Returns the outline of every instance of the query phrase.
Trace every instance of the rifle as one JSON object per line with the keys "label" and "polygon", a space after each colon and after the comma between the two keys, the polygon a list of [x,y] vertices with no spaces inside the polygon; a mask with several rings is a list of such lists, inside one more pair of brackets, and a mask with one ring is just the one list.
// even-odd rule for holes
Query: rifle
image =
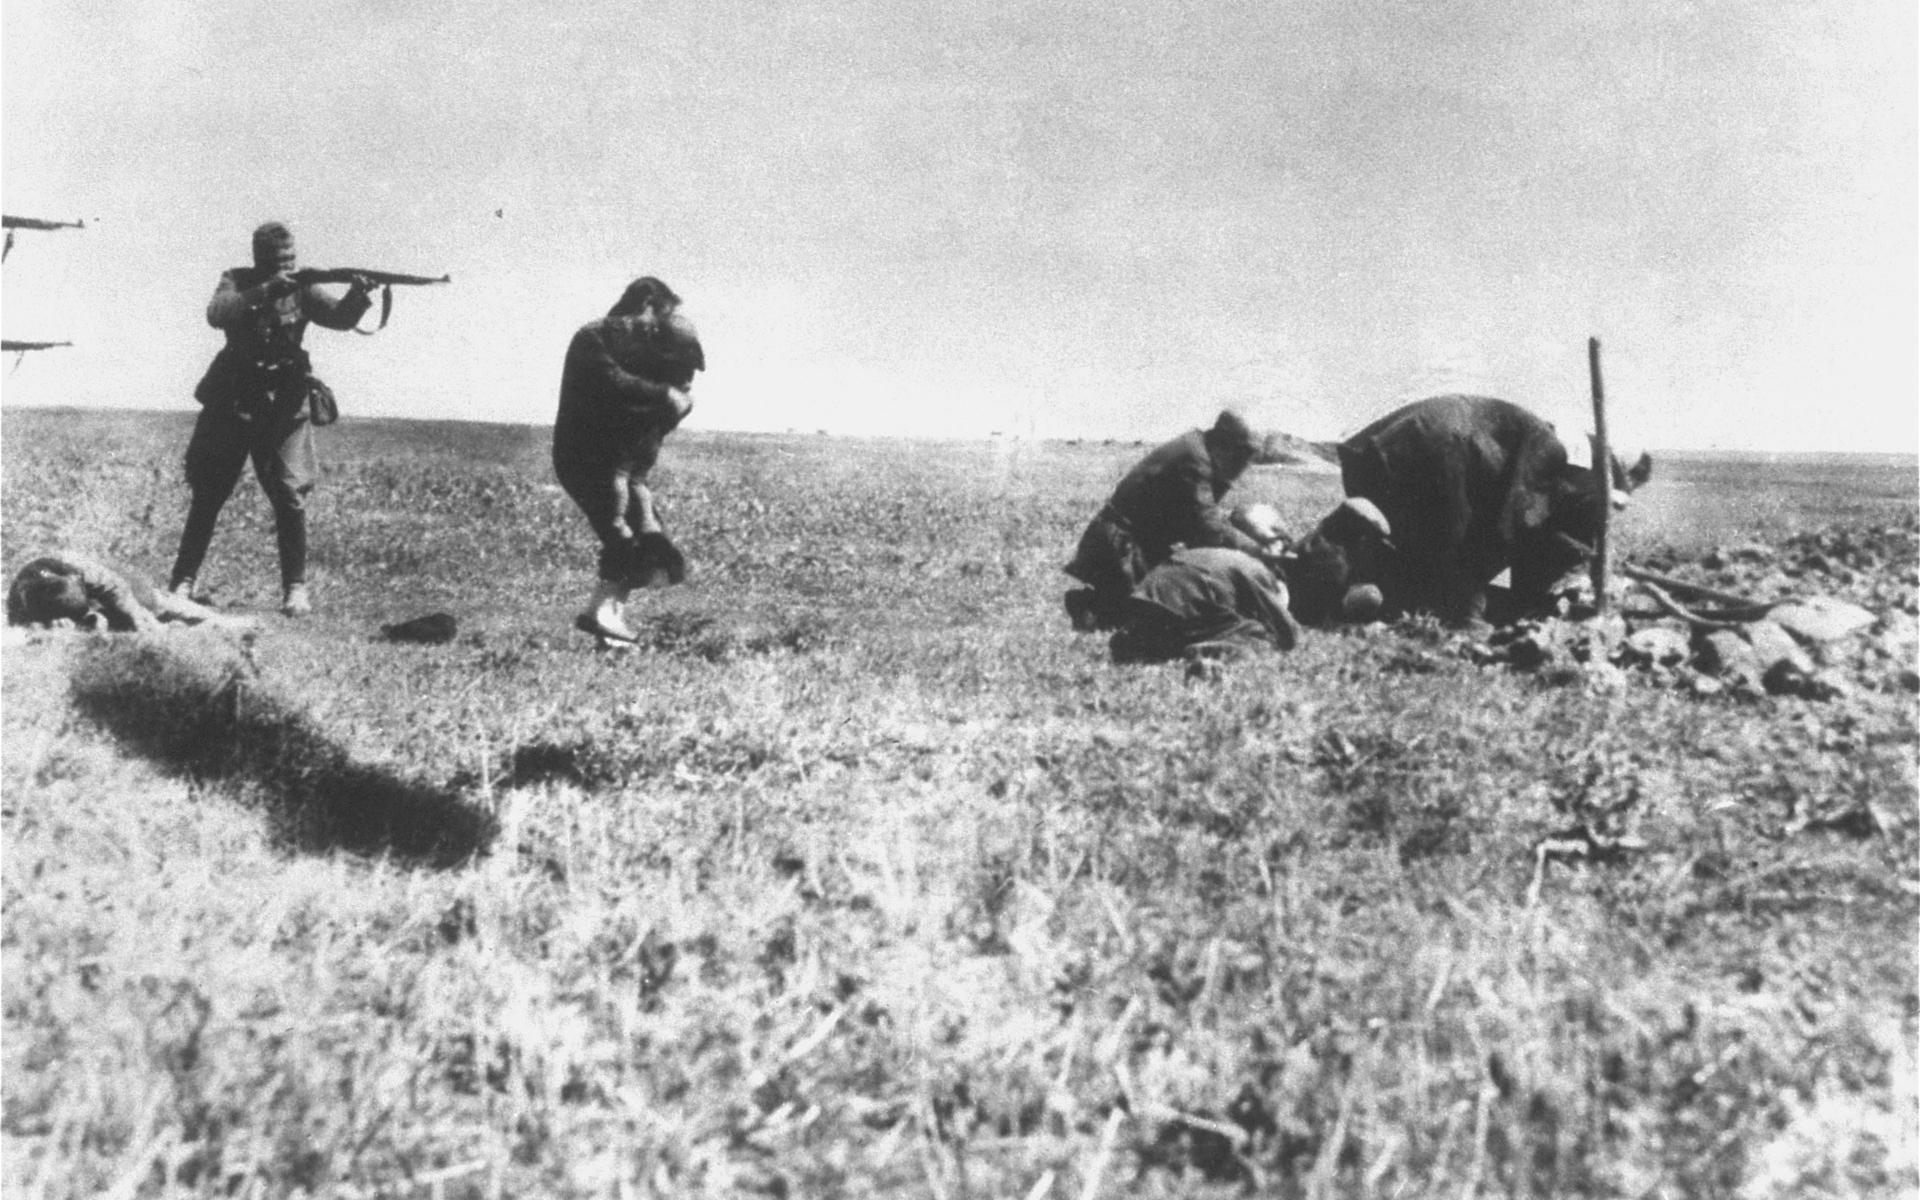
{"label": "rifle", "polygon": [[5,230],[4,248],[0,250],[0,262],[13,247],[15,237],[14,230],[21,229],[52,231],[65,228],[84,229],[84,222],[67,222],[9,215],[0,216],[0,224]]}
{"label": "rifle", "polygon": [[451,283],[450,275],[434,277],[356,268],[338,268],[328,269],[307,268],[296,270],[292,276],[293,280],[302,286],[314,284],[349,284],[361,279],[382,289],[382,304],[380,324],[372,331],[361,330],[356,326],[355,331],[369,336],[385,327],[392,310],[392,286],[416,286]]}
{"label": "rifle", "polygon": [[451,283],[449,275],[433,277],[355,268],[337,268],[331,269],[305,268],[294,271],[292,278],[303,286],[318,283],[340,284],[353,282],[357,277],[377,286],[408,286]]}
{"label": "rifle", "polygon": [[72,346],[70,341],[19,341],[0,338],[0,354],[9,353],[16,354],[14,369],[17,370],[22,363],[27,352],[54,348]]}

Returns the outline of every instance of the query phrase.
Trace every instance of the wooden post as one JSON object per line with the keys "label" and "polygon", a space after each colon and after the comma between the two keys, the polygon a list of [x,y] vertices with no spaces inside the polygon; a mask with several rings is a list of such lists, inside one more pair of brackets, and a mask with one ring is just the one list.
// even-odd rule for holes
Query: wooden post
{"label": "wooden post", "polygon": [[1598,524],[1595,534],[1591,575],[1596,612],[1604,614],[1608,609],[1608,583],[1610,571],[1609,527],[1612,508],[1612,461],[1607,430],[1598,338],[1590,337],[1588,346],[1591,390],[1595,430],[1592,445],[1593,467],[1600,506]]}

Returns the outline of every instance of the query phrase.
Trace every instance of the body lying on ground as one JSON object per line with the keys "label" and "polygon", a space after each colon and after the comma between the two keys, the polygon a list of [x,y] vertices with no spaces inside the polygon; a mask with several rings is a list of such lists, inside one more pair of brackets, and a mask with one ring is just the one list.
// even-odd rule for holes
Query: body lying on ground
{"label": "body lying on ground", "polygon": [[1156,662],[1195,656],[1230,656],[1258,650],[1291,650],[1298,642],[1298,628],[1288,611],[1286,589],[1264,563],[1248,553],[1224,547],[1181,548],[1146,573],[1117,611],[1117,629],[1109,644],[1115,663]]}
{"label": "body lying on ground", "polygon": [[42,556],[29,562],[16,572],[6,599],[9,625],[49,625],[63,620],[84,628],[102,628],[116,632],[145,632],[157,630],[165,623],[206,624],[240,627],[248,622],[217,612],[181,595],[158,591],[136,577],[91,557],[69,553]]}
{"label": "body lying on ground", "polygon": [[1644,453],[1630,472],[1615,457],[1611,464],[1611,487],[1603,492],[1591,469],[1570,464],[1567,451],[1550,424],[1518,405],[1498,399],[1454,395],[1418,401],[1377,420],[1338,445],[1346,495],[1373,501],[1391,524],[1395,551],[1384,560],[1379,581],[1388,614],[1426,610],[1451,621],[1473,621],[1485,617],[1488,585],[1502,570],[1512,570],[1512,599],[1520,612],[1548,607],[1554,584],[1590,557],[1604,503],[1624,506],[1626,494],[1648,479],[1652,462]]}

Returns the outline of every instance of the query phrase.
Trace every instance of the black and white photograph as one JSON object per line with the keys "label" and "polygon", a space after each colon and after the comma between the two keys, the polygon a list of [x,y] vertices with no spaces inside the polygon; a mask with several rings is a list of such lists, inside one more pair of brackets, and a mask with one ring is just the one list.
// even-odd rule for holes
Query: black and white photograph
{"label": "black and white photograph", "polygon": [[1909,3],[1269,0],[659,0],[636,4],[0,0],[0,585],[0,1193],[23,1200],[727,1200],[1779,1199],[1920,1196],[1920,17]]}

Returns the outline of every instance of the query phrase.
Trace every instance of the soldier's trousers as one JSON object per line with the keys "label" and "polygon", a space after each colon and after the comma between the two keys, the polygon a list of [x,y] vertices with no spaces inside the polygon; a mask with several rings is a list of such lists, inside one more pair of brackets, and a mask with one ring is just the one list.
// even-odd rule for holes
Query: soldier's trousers
{"label": "soldier's trousers", "polygon": [[273,510],[282,587],[306,581],[307,533],[304,498],[314,487],[318,473],[312,430],[304,401],[290,412],[244,419],[227,407],[210,405],[202,409],[186,451],[185,474],[191,493],[190,509],[171,577],[172,585],[197,578],[209,549],[219,514],[232,493],[247,462],[251,460],[255,476]]}

